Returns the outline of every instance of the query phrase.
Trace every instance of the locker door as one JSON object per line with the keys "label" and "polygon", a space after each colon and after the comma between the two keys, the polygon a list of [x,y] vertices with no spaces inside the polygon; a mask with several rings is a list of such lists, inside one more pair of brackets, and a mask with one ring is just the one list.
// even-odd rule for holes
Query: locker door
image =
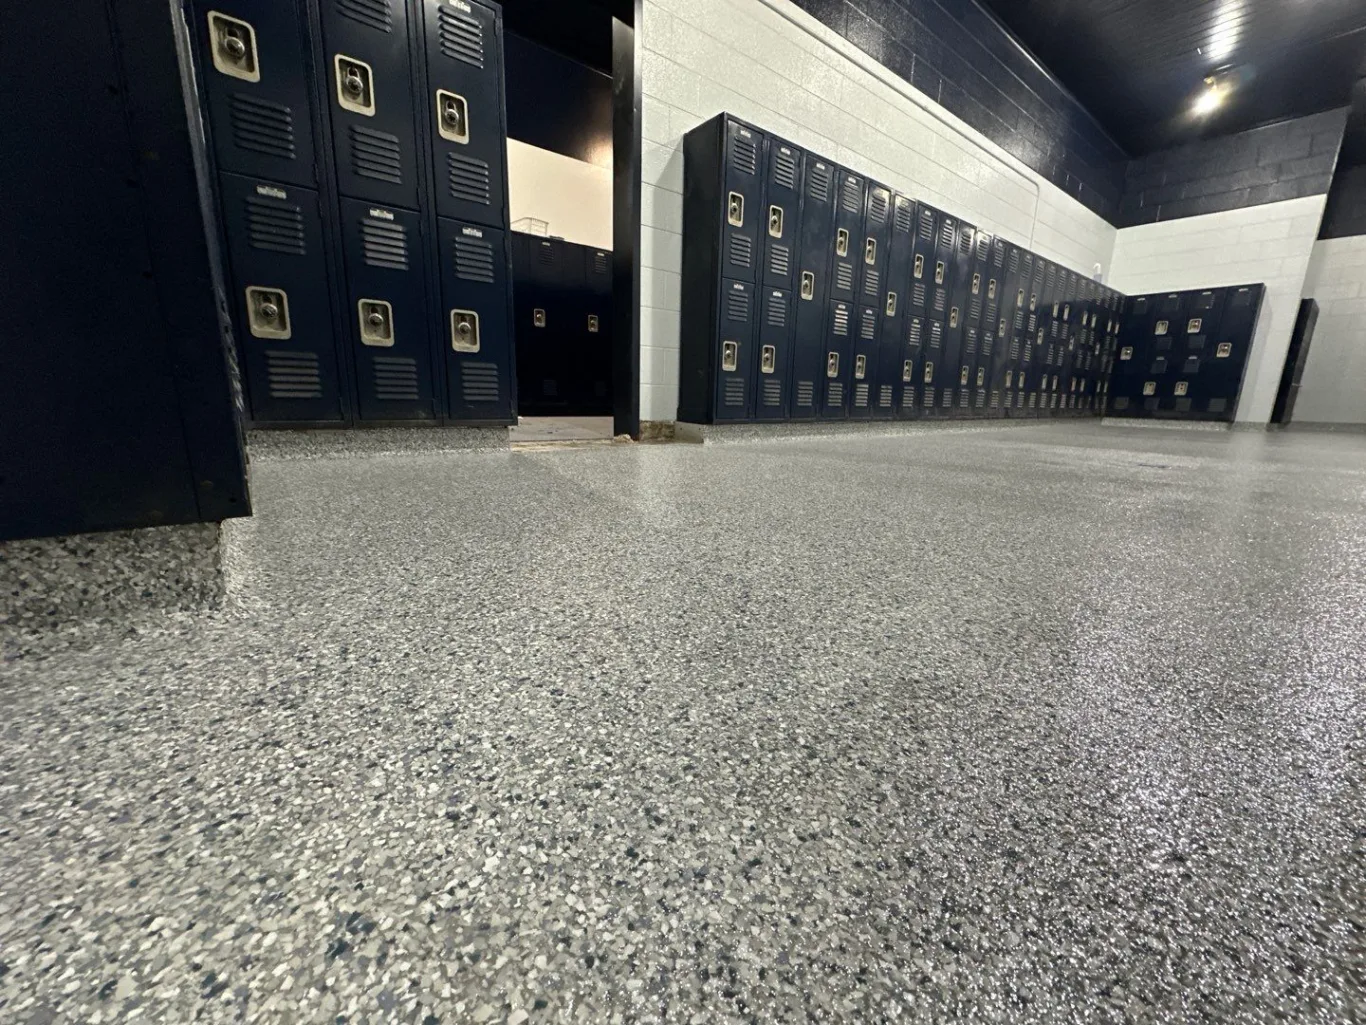
{"label": "locker door", "polygon": [[[893,197],[890,188],[869,182],[866,195],[864,224],[860,245],[862,257],[860,297],[858,304],[860,324],[855,340],[855,361],[851,416],[872,417],[881,385],[879,345],[886,300],[886,280],[890,246]],[[885,415],[891,415],[890,395]]]}
{"label": "locker door", "polygon": [[1236,412],[1248,362],[1255,339],[1260,310],[1265,290],[1263,284],[1227,288],[1211,340],[1213,349],[1205,383],[1205,414],[1207,418],[1232,420]]}
{"label": "locker door", "polygon": [[412,212],[378,207],[358,200],[343,199],[341,204],[343,248],[347,275],[346,319],[356,373],[359,417],[365,420],[433,419],[437,416],[436,387],[432,370],[430,320],[427,310],[423,265],[421,219]]}
{"label": "locker door", "polygon": [[763,284],[766,288],[790,291],[793,286],[793,274],[797,259],[796,246],[800,207],[803,151],[776,139],[769,139],[767,145],[765,181]]}
{"label": "locker door", "polygon": [[320,9],[327,51],[323,71],[328,84],[338,185],[341,195],[392,205],[417,208],[417,163],[406,3],[402,0],[321,0]]}
{"label": "locker door", "polygon": [[948,318],[945,326],[943,391],[941,395],[941,410],[949,415],[960,415],[967,412],[973,357],[966,354],[965,342],[972,340],[966,333],[966,321],[972,299],[979,297],[971,295],[976,230],[975,226],[961,221],[955,224],[956,233],[953,245],[947,290],[949,309]]}
{"label": "locker door", "polygon": [[783,289],[764,289],[762,293],[762,314],[759,324],[754,366],[752,372],[756,383],[754,416],[755,420],[781,420],[786,418],[789,399],[789,376],[790,350],[794,321],[792,293]]}
{"label": "locker door", "polygon": [[990,272],[988,282],[986,308],[984,312],[984,336],[981,367],[985,370],[986,412],[987,416],[1000,417],[1003,413],[1003,397],[1005,355],[1008,348],[1008,284],[1011,277],[1010,264],[1015,248],[998,236],[993,240]]}
{"label": "locker door", "polygon": [[914,216],[915,227],[912,243],[912,259],[910,271],[910,280],[907,297],[910,309],[917,315],[925,316],[929,315],[931,288],[933,284],[935,260],[934,253],[939,224],[940,212],[922,202],[915,205]]}
{"label": "locker door", "polygon": [[756,305],[756,288],[752,282],[727,279],[721,281],[719,322],[716,334],[714,416],[715,421],[746,421],[752,419],[753,405],[752,369],[755,364],[754,346]]}
{"label": "locker door", "polygon": [[908,420],[920,416],[919,394],[926,333],[926,322],[923,316],[912,308],[904,318],[904,345],[900,367],[901,386],[896,393],[898,403],[897,416]]}
{"label": "locker door", "polygon": [[849,384],[852,377],[852,351],[856,317],[855,309],[852,304],[836,300],[830,302],[824,374],[822,417],[829,419],[842,419],[848,416]]}
{"label": "locker door", "polygon": [[915,219],[915,203],[907,197],[897,194],[893,201],[884,296],[882,303],[876,392],[874,396],[873,411],[875,417],[890,418],[896,416],[903,405],[904,372],[907,338],[905,323],[907,318],[907,299],[910,277]]}
{"label": "locker door", "polygon": [[807,419],[819,416],[826,365],[826,333],[829,315],[827,304],[830,262],[832,257],[834,166],[811,155],[806,161],[797,252],[797,272],[795,296],[795,327],[791,370],[792,388],[790,414],[793,419]]}
{"label": "locker door", "polygon": [[318,197],[312,190],[221,174],[220,191],[232,281],[229,299],[244,370],[252,419],[258,422],[339,421],[345,419],[342,393]]}
{"label": "locker door", "polygon": [[301,8],[299,0],[195,0],[193,34],[200,52],[201,76],[218,170],[295,185],[315,186],[317,179]]}
{"label": "locker door", "polygon": [[863,251],[861,241],[865,215],[865,180],[845,169],[839,169],[837,177],[835,216],[830,294],[832,299],[849,303],[856,302],[862,283]]}
{"label": "locker door", "polygon": [[760,169],[765,140],[764,135],[727,119],[723,168],[723,208],[719,213],[722,219],[721,273],[723,277],[752,283],[759,281],[758,266],[761,259],[761,231],[766,223],[766,213],[761,209],[763,190]]}
{"label": "locker door", "polygon": [[587,308],[585,263],[586,247],[559,239],[562,256],[558,296],[551,314],[557,325],[551,341],[558,347],[560,397],[565,409],[571,411],[580,408],[591,394],[592,384],[589,374],[589,348],[591,340],[587,330]]}
{"label": "locker door", "polygon": [[921,416],[930,418],[943,416],[942,395],[945,381],[951,372],[946,369],[944,350],[944,324],[937,319],[926,320],[923,349],[918,386]]}
{"label": "locker door", "polygon": [[591,388],[591,400],[587,400],[584,411],[600,415],[611,414],[612,338],[612,251],[589,248],[584,252],[584,270],[587,307],[584,313],[584,325],[588,340],[586,360]]}
{"label": "locker door", "polygon": [[503,100],[501,9],[488,7],[474,0],[423,0],[428,89],[421,106],[429,120],[432,170],[439,216],[499,227],[505,224],[506,134]]}
{"label": "locker door", "polygon": [[986,404],[988,348],[994,335],[994,325],[988,317],[989,306],[994,303],[995,286],[992,282],[991,258],[994,240],[990,233],[977,229],[972,240],[961,362],[967,370],[965,384],[960,373],[959,411],[971,416],[985,416]]}
{"label": "locker door", "polygon": [[958,221],[944,213],[937,217],[937,231],[932,258],[927,272],[930,276],[929,317],[947,325],[950,311],[950,293],[953,283],[954,261],[958,235]]}
{"label": "locker door", "polygon": [[1135,296],[1119,328],[1114,354],[1109,363],[1109,375],[1101,390],[1106,399],[1102,407],[1107,415],[1136,415],[1140,405],[1143,361],[1151,354],[1149,340],[1156,297],[1150,296]]}
{"label": "locker door", "polygon": [[513,363],[507,289],[508,259],[505,232],[485,226],[441,218],[438,222],[442,298],[440,334],[449,401],[448,415],[454,420],[505,423],[514,420]]}
{"label": "locker door", "polygon": [[855,305],[854,310],[851,379],[848,407],[850,418],[867,418],[871,416],[872,397],[877,366],[878,350],[879,311],[875,306]]}
{"label": "locker door", "polygon": [[526,302],[515,302],[515,335],[517,343],[519,382],[519,397],[531,415],[560,411],[564,403],[564,334],[569,326],[561,310],[563,290],[562,284],[565,243],[560,239],[538,236],[525,236],[526,254]]}

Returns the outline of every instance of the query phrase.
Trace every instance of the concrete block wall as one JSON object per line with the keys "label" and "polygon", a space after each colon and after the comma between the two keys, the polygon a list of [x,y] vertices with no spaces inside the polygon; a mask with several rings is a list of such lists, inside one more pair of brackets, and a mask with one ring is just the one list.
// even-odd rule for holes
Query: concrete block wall
{"label": "concrete block wall", "polygon": [[728,111],[918,199],[923,199],[1090,276],[1097,263],[1108,270],[1117,229],[789,0],[645,0],[641,31],[643,63],[641,418],[647,421],[675,420],[678,394],[683,172],[682,135],[719,112]]}
{"label": "concrete block wall", "polygon": [[1366,424],[1366,234],[1320,240],[1315,244],[1303,290],[1304,297],[1316,299],[1321,307],[1293,418],[1298,423]]}
{"label": "concrete block wall", "polygon": [[[1268,286],[1237,414],[1238,422],[1267,423],[1269,419],[1324,210],[1324,194],[1119,229],[1115,241],[1108,284],[1130,295],[1259,282]],[[1299,400],[1303,403],[1311,391],[1308,380]]]}

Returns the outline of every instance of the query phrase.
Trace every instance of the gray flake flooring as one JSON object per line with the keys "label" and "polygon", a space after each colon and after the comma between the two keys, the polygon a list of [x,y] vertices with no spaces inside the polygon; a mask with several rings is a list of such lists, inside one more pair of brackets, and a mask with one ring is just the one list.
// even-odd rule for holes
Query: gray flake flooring
{"label": "gray flake flooring", "polygon": [[90,650],[14,659],[0,673],[0,1021],[9,1022],[1107,1022],[1353,1022],[1366,1014],[1366,438],[1148,431],[1077,424],[1030,429],[706,446],[640,446],[273,461],[254,467],[255,519],[231,524],[225,544],[228,608]]}

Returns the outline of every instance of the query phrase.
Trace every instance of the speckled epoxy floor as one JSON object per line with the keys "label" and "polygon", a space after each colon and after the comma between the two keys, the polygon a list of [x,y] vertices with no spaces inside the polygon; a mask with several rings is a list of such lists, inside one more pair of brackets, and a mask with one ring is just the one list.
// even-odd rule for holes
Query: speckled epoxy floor
{"label": "speckled epoxy floor", "polygon": [[0,1022],[319,1022],[1351,1022],[1366,1014],[1366,439],[1169,432],[1070,424],[1028,429],[732,445],[455,453],[259,463],[253,479],[257,518],[232,525],[225,555],[233,601],[223,613],[88,650],[27,657],[2,667],[0,735]]}

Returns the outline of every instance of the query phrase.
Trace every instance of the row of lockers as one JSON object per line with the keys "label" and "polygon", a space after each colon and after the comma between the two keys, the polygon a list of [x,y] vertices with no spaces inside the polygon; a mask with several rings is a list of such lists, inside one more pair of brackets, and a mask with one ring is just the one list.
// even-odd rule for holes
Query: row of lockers
{"label": "row of lockers", "polygon": [[684,141],[685,173],[680,420],[709,423],[814,418],[1100,414],[1123,315],[1123,296],[1074,271],[723,113],[688,133]]}
{"label": "row of lockers", "polygon": [[1254,337],[1265,289],[1261,284],[1239,286],[1134,297],[1128,302],[1120,336],[1120,345],[1110,384],[1107,415],[1233,421]]}
{"label": "row of lockers", "polygon": [[384,422],[445,419],[462,422],[509,423],[515,415],[501,8],[474,0],[186,0],[217,197],[229,291],[226,301],[238,347],[249,418],[257,424]]}
{"label": "row of lockers", "polygon": [[610,385],[612,369],[612,252],[554,238],[513,232],[513,269],[519,412],[523,415],[612,415]]}

